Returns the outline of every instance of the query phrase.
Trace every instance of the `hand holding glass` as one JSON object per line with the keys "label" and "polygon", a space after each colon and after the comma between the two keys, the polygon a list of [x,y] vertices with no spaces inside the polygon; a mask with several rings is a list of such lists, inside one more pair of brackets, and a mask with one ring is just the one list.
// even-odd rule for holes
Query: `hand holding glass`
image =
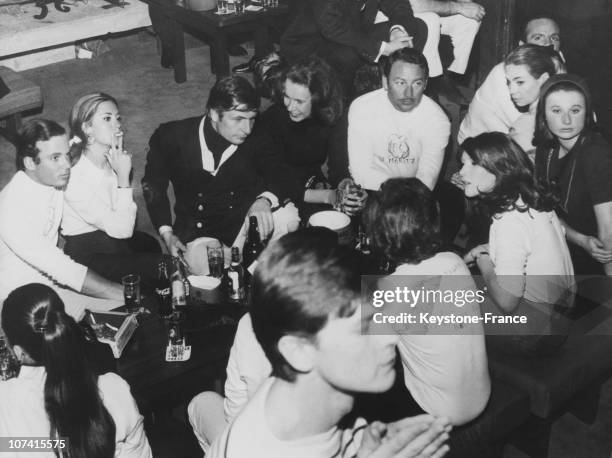
{"label": "hand holding glass", "polygon": [[343,197],[342,204],[342,211],[348,215],[352,216],[358,213],[362,210],[364,206],[368,196],[367,191],[363,189],[360,185],[354,184],[350,184]]}

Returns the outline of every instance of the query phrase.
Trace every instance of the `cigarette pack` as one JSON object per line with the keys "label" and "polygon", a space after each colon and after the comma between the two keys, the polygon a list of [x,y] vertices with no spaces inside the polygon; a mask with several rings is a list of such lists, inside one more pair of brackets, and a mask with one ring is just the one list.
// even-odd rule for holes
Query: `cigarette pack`
{"label": "cigarette pack", "polygon": [[108,344],[111,348],[115,358],[120,358],[122,352],[135,330],[138,326],[138,322],[135,314],[128,314],[120,312],[89,312],[88,319],[92,327],[96,334],[98,341]]}

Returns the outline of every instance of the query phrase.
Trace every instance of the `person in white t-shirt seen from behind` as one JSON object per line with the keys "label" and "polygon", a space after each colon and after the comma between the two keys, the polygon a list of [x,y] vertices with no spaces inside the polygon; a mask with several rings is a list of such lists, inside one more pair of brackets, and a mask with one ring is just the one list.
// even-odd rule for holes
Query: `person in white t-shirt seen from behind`
{"label": "person in white t-shirt seen from behind", "polygon": [[[476,418],[485,408],[490,395],[490,385],[483,327],[481,323],[474,325],[453,324],[437,325],[422,323],[410,323],[401,326],[398,348],[402,361],[405,385],[409,393],[399,389],[391,395],[393,399],[388,404],[398,417],[416,413],[415,402],[423,411],[433,415],[447,417],[453,425],[461,425]],[[379,280],[378,289],[393,292],[397,287],[438,292],[445,296],[450,292],[457,298],[476,293],[476,286],[466,265],[458,255],[442,248],[438,219],[438,209],[431,192],[419,180],[412,178],[394,178],[383,183],[380,191],[371,197],[366,206],[363,217],[366,231],[370,238],[373,252],[398,266],[392,275]],[[439,300],[432,302],[423,300],[416,304],[390,304],[381,310],[384,314],[395,315],[402,312],[410,312],[418,316],[423,313],[444,317],[459,315],[472,317],[480,315],[479,303],[473,301],[459,306]],[[385,397],[377,402],[384,405]]]}

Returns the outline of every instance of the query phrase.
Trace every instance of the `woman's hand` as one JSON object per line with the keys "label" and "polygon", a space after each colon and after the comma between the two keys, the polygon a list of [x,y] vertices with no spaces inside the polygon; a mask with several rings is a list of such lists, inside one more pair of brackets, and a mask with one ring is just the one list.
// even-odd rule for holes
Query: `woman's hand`
{"label": "woman's hand", "polygon": [[489,254],[489,244],[482,244],[477,246],[471,250],[465,255],[463,259],[465,263],[469,266],[473,265],[482,254]]}
{"label": "woman's hand", "polygon": [[600,263],[605,264],[612,262],[612,251],[606,250],[604,245],[602,241],[595,237],[591,236],[585,236],[581,244],[582,248],[588,252],[590,256]]}
{"label": "woman's hand", "polygon": [[123,150],[123,133],[112,135],[111,146],[106,156],[111,168],[117,176],[119,187],[130,187],[130,174],[132,167],[132,155],[126,151]]}

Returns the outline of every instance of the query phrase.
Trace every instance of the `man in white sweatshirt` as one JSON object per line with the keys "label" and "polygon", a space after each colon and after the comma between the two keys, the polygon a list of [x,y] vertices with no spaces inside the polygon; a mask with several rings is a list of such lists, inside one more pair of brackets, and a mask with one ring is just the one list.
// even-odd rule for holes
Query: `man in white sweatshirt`
{"label": "man in white sweatshirt", "polygon": [[42,283],[53,287],[65,303],[67,313],[79,320],[82,316],[84,307],[94,310],[108,310],[121,305],[123,297],[122,286],[105,279],[86,267],[73,261],[57,247],[64,200],[64,189],[70,177],[70,164],[68,140],[65,129],[54,121],[35,119],[26,123],[19,136],[16,160],[18,171],[0,193],[0,304],[16,288],[29,283]]}
{"label": "man in white sweatshirt", "polygon": [[392,177],[416,177],[432,190],[436,185],[443,162],[445,149],[448,143],[450,132],[450,123],[445,113],[434,101],[424,94],[429,74],[427,61],[421,52],[411,48],[404,48],[391,54],[383,64],[383,88],[368,93],[356,99],[350,107],[348,117],[348,151],[350,172],[355,182],[369,190],[377,190],[383,182]]}

